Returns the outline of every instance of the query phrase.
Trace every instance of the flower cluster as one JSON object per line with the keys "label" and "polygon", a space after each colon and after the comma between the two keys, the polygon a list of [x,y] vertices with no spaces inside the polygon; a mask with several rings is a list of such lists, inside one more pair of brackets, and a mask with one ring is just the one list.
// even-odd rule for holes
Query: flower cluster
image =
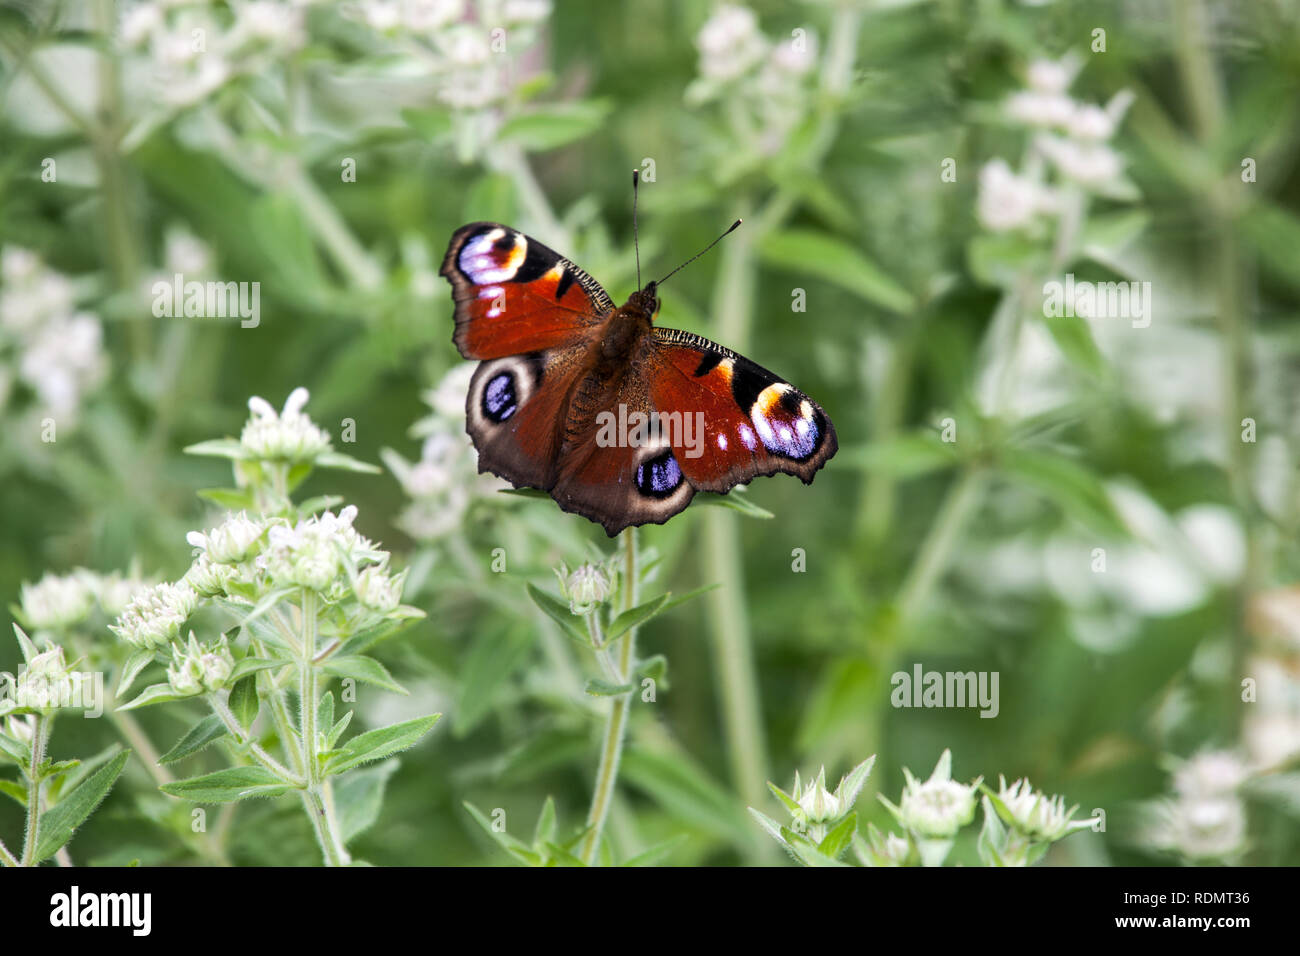
{"label": "flower cluster", "polygon": [[86,394],[94,390],[105,378],[108,365],[102,349],[102,331],[99,319],[89,312],[76,310],[74,284],[65,276],[47,267],[33,251],[11,246],[0,250],[0,409],[7,405],[16,380],[30,388],[40,413],[63,419],[74,417]]}
{"label": "flower cluster", "polygon": [[836,831],[851,832],[857,826],[853,808],[874,764],[874,756],[859,764],[843,777],[834,791],[827,789],[823,766],[816,777],[803,782],[796,771],[792,792],[788,793],[769,782],[769,788],[791,814],[791,825],[785,828],[753,808],[749,811],[765,830],[782,844],[797,861],[808,862],[822,856],[837,857],[850,844],[848,839],[836,840]]}
{"label": "flower cluster", "polygon": [[1175,854],[1191,863],[1231,863],[1245,847],[1247,826],[1245,806],[1239,791],[1251,774],[1242,758],[1233,752],[1206,750],[1179,764],[1173,774],[1173,795],[1147,807],[1147,823],[1141,835],[1142,842],[1155,849]]}
{"label": "flower cluster", "polygon": [[127,643],[140,650],[151,650],[164,647],[177,639],[182,627],[197,607],[197,595],[184,580],[175,584],[165,582],[151,586],[133,597],[110,630]]}
{"label": "flower cluster", "polygon": [[309,397],[308,391],[300,386],[291,392],[279,414],[266,400],[256,396],[249,399],[248,406],[252,414],[241,432],[240,445],[249,458],[267,461],[292,463],[311,462],[332,449],[328,434],[313,423],[303,410]]}
{"label": "flower cluster", "polygon": [[381,457],[411,501],[398,518],[396,524],[414,539],[427,542],[441,538],[460,526],[467,511],[475,501],[494,498],[497,490],[507,486],[497,478],[478,474],[473,445],[464,429],[464,401],[475,365],[467,362],[450,370],[435,387],[422,396],[432,412],[412,426],[410,434],[423,439],[420,461],[410,462],[391,449],[382,449]]}
{"label": "flower cluster", "polygon": [[119,40],[124,49],[144,52],[158,93],[168,103],[184,107],[203,100],[239,75],[253,75],[304,46],[306,41],[302,4],[273,0],[253,0],[232,6],[232,17],[220,17],[217,10],[207,3],[143,1],[126,8],[120,21]]}
{"label": "flower cluster", "polygon": [[1014,230],[1041,231],[1045,219],[1057,217],[1065,207],[1061,190],[1074,188],[1111,195],[1122,192],[1122,159],[1109,143],[1133,98],[1127,91],[1115,95],[1105,107],[1075,101],[1067,92],[1080,64],[1071,58],[1060,61],[1036,61],[1027,70],[1027,88],[1012,95],[1005,103],[1004,113],[1012,123],[1032,130],[1030,146],[1021,171],[1014,171],[1003,159],[993,159],[980,170],[977,216],[984,227],[996,233]]}
{"label": "flower cluster", "polygon": [[86,623],[97,606],[106,618],[114,618],[121,614],[134,597],[148,585],[134,572],[124,575],[118,572],[100,574],[78,567],[67,575],[47,574],[35,583],[23,582],[20,593],[19,617],[28,629],[34,632],[64,633]]}
{"label": "flower cluster", "polygon": [[617,560],[612,560],[599,564],[585,563],[570,571],[564,562],[554,570],[560,584],[561,594],[569,603],[571,613],[577,616],[585,616],[607,601],[616,587],[617,577]]}
{"label": "flower cluster", "polygon": [[189,696],[218,690],[224,686],[234,670],[235,662],[224,635],[213,647],[205,648],[201,646],[191,630],[187,643],[182,644],[178,642],[172,645],[172,661],[167,670],[168,684],[178,695]]}
{"label": "flower cluster", "polygon": [[773,155],[786,144],[790,131],[805,117],[812,93],[811,80],[818,53],[816,35],[803,28],[794,30],[789,38],[776,43],[763,34],[753,11],[743,5],[723,4],[717,8],[695,38],[699,54],[699,77],[687,91],[687,102],[695,105],[722,100],[729,102],[739,135],[762,155]]}

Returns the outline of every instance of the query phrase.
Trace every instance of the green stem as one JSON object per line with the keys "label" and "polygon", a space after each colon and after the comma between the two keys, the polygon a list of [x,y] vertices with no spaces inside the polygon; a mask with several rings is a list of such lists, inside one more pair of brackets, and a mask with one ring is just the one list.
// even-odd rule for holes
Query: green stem
{"label": "green stem", "polygon": [[971,515],[983,496],[988,477],[985,471],[979,468],[967,468],[951,485],[936,517],[900,589],[897,605],[900,622],[905,627],[913,621],[929,596],[934,585],[945,569],[954,546]]}
{"label": "green stem", "polygon": [[2,841],[0,841],[0,865],[8,867],[16,867],[20,865],[19,861],[8,849]]}
{"label": "green stem", "polygon": [[[589,865],[594,864],[600,846],[601,836],[614,794],[629,710],[633,692],[621,694],[613,700],[604,735],[597,778],[587,822],[589,828],[580,850],[581,859]],[[629,610],[637,605],[638,580],[637,527],[628,527],[622,534],[624,561],[621,610]],[[616,680],[625,684],[631,677],[636,629],[632,628],[623,636],[618,658]]]}
{"label": "green stem", "polygon": [[[732,782],[747,805],[757,805],[765,793],[767,757],[757,673],[752,650],[752,633],[744,599],[746,585],[743,565],[736,557],[744,553],[735,513],[713,508],[705,518],[705,566],[713,568],[721,586],[709,596],[710,634]],[[721,340],[743,350],[748,339],[755,280],[754,244],[762,231],[772,227],[774,215],[766,210],[758,216],[758,228],[748,233],[740,229],[722,249],[723,258],[712,301]]]}
{"label": "green stem", "polygon": [[300,729],[302,759],[306,769],[307,785],[302,795],[304,807],[310,817],[326,866],[345,866],[351,863],[337,820],[330,780],[323,774],[319,758],[316,707],[320,694],[319,673],[314,659],[316,651],[318,615],[316,592],[303,588],[301,605],[301,645],[302,657],[299,664]]}
{"label": "green stem", "polygon": [[230,710],[224,691],[209,695],[208,699],[211,707],[231,735],[241,746],[246,747],[257,762],[287,783],[300,788],[306,785],[307,781],[301,776],[292,772],[253,740],[251,736]]}
{"label": "green stem", "polygon": [[33,721],[33,734],[30,748],[29,761],[26,770],[27,786],[27,815],[25,837],[21,865],[27,868],[36,864],[35,856],[39,832],[41,809],[41,783],[40,768],[45,758],[45,753],[48,742],[48,728],[49,718],[41,714],[35,714]]}

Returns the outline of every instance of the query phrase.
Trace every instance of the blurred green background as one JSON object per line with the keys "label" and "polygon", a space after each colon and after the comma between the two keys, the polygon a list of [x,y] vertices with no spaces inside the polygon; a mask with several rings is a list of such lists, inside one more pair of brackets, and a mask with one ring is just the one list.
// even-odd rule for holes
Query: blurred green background
{"label": "blurred green background", "polygon": [[[436,273],[451,232],[472,219],[504,221],[578,261],[621,303],[635,285],[628,170],[641,168],[640,250],[645,273],[665,274],[740,216],[746,225],[665,287],[660,323],[702,333],[781,373],[832,415],[842,448],[810,488],[788,477],[756,482],[746,492],[773,520],[696,506],[640,538],[658,557],[656,588],[721,587],[651,623],[639,641],[670,661],[656,704],[636,706],[609,835],[624,853],[682,833],[670,863],[773,863],[782,857],[744,810],[780,811],[764,784],[878,758],[858,810],[884,828],[907,767],[922,777],[950,747],[957,779],[1020,777],[1108,819],[1105,833],[1071,836],[1047,858],[1057,864],[1300,863],[1300,591],[1296,591],[1300,261],[1300,5],[1293,2],[757,2],[745,7],[696,2],[148,3],[7,1],[0,9],[0,495],[0,596],[18,603],[21,584],[80,566],[178,578],[191,559],[184,534],[220,519],[194,492],[230,480],[224,462],[181,454],[186,444],[239,432],[252,394],[279,406],[296,385],[311,390],[307,411],[347,453],[378,464],[385,448],[418,465],[405,478],[318,472],[303,494],[341,493],[361,509],[357,527],[413,569],[406,598],[430,616],[376,651],[412,697],[365,689],[357,707],[363,725],[440,709],[446,719],[391,777],[381,820],[355,843],[356,855],[378,864],[506,863],[461,805],[506,809],[512,833],[527,834],[548,794],[568,829],[585,817],[604,702],[580,691],[592,669],[524,598],[526,580],[554,589],[550,568],[611,548],[601,529],[544,501],[516,499],[476,483],[461,427],[449,288]],[[72,847],[78,862],[185,861],[162,819],[177,812],[135,765]],[[290,801],[240,804],[228,833],[230,858],[244,864],[314,863],[312,836]],[[173,275],[261,284],[261,323],[152,316],[152,282]],[[919,663],[927,670],[999,672],[1000,713],[890,707],[890,675]],[[1150,326],[1119,316],[1045,317],[1043,284],[1070,272],[1079,280],[1150,282]],[[96,752],[113,739],[107,722],[67,718],[55,734],[55,756]],[[1242,780],[1177,785],[1177,758],[1226,751]],[[164,747],[185,730],[184,707],[145,712],[140,719]],[[22,828],[18,806],[0,805],[0,834]],[[15,669],[18,648],[4,639],[0,669]],[[505,548],[507,574],[490,573],[493,548]],[[953,858],[973,862],[974,827]]]}

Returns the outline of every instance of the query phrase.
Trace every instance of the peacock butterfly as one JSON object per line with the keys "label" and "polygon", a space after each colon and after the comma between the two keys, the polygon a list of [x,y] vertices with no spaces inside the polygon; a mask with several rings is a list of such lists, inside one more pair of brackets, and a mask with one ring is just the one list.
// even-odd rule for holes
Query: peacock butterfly
{"label": "peacock butterfly", "polygon": [[685,508],[697,491],[724,493],[754,477],[788,472],[808,483],[838,448],[834,428],[822,408],[784,380],[737,353],[692,333],[652,325],[660,307],[655,280],[634,292],[620,309],[590,274],[538,241],[500,223],[476,222],[461,226],[452,237],[440,270],[452,286],[455,315],[454,343],[463,357],[478,361],[467,395],[467,430],[477,450],[480,472],[489,471],[516,486],[548,491],[562,509],[599,522],[611,537],[628,526],[664,522]]}

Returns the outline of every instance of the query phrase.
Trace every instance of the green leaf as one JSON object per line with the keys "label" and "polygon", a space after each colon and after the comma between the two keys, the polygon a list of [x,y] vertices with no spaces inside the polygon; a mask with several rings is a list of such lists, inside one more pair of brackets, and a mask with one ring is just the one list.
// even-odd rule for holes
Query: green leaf
{"label": "green leaf", "polygon": [[744,816],[738,811],[733,795],[713,780],[686,755],[676,751],[669,753],[650,751],[630,745],[624,752],[621,773],[630,785],[648,794],[662,807],[677,819],[687,821],[743,847],[751,846],[754,835]]}
{"label": "green leaf", "polygon": [[251,489],[208,488],[198,490],[197,495],[202,498],[230,511],[241,511],[252,510],[255,505],[255,499]]}
{"label": "green leaf", "polygon": [[785,807],[790,813],[800,812],[801,808],[796,800],[770,781],[766,784],[773,794]]}
{"label": "green leaf", "polygon": [[227,730],[216,715],[208,715],[199,721],[168,751],[157,760],[160,765],[167,765],[196,754],[227,734]]}
{"label": "green leaf", "polygon": [[168,683],[160,683],[149,686],[131,701],[118,707],[117,710],[123,711],[156,704],[188,699],[195,695],[185,695],[176,693]]}
{"label": "green leaf", "polygon": [[365,763],[383,759],[413,746],[427,733],[431,730],[441,715],[435,714],[366,732],[350,740],[334,755],[327,760],[325,768],[328,774],[339,774]]}
{"label": "green leaf", "polygon": [[643,677],[651,679],[664,690],[669,689],[666,678],[668,663],[666,656],[662,654],[657,654],[641,660],[636,664],[636,673]]}
{"label": "green leaf", "polygon": [[35,859],[38,863],[52,856],[70,841],[76,829],[85,822],[112,788],[126,764],[131,751],[123,750],[42,815],[38,832]]}
{"label": "green leaf", "polygon": [[692,506],[710,506],[726,508],[737,511],[745,516],[760,519],[770,519],[775,517],[774,513],[765,509],[748,499],[745,495],[733,490],[728,493],[721,494],[710,492],[697,492],[692,501]]}
{"label": "green leaf", "polygon": [[840,455],[845,465],[897,478],[911,478],[949,468],[961,462],[953,443],[944,442],[933,430],[895,436],[860,447],[843,450]]}
{"label": "green leaf", "polygon": [[535,604],[558,624],[567,636],[585,647],[590,647],[591,643],[588,635],[575,624],[579,619],[573,615],[568,605],[529,583],[527,587],[527,592]]}
{"label": "green leaf", "polygon": [[605,645],[609,644],[626,634],[633,629],[639,627],[653,618],[663,611],[669,599],[670,594],[663,594],[649,601],[645,602],[619,614],[611,623],[605,637]]}
{"label": "green leaf", "polygon": [[681,595],[670,595],[669,599],[662,610],[666,611],[672,609],[706,593],[715,590],[721,586],[719,582],[693,589]]}
{"label": "green leaf", "polygon": [[688,839],[688,834],[678,834],[650,847],[622,862],[621,866],[628,867],[635,867],[650,866],[656,864]]}
{"label": "green leaf", "polygon": [[1093,377],[1100,377],[1106,369],[1106,363],[1096,343],[1089,320],[1077,315],[1045,316],[1043,321],[1056,344],[1071,363]]}
{"label": "green leaf", "polygon": [[229,803],[251,798],[277,796],[296,788],[262,766],[240,766],[165,784],[159,787],[164,793],[197,803]]}
{"label": "green leaf", "polygon": [[226,683],[231,685],[258,671],[285,666],[285,662],[254,657],[245,657],[237,662],[232,670],[231,674]]}
{"label": "green leaf", "polygon": [[884,309],[901,314],[910,314],[915,308],[915,298],[884,270],[853,245],[837,237],[820,231],[804,229],[787,229],[771,232],[762,239],[759,247],[760,257],[775,268],[809,274],[839,286]]}
{"label": "green leaf", "polygon": [[399,761],[393,759],[361,769],[335,782],[333,790],[343,839],[345,844],[372,826],[378,820],[388,781],[399,766]]}
{"label": "green leaf", "polygon": [[479,636],[467,655],[463,666],[454,729],[457,736],[461,738],[491,711],[510,678],[527,659],[534,640],[533,629],[526,626],[507,626]]}
{"label": "green leaf", "polygon": [[422,138],[431,142],[448,136],[452,129],[451,113],[445,109],[429,109],[407,108],[400,110],[400,115],[404,122]]}
{"label": "green leaf", "polygon": [[342,734],[351,722],[354,712],[350,710],[333,725],[328,735],[328,744],[332,749],[336,745]]}
{"label": "green leaf", "polygon": [[1007,287],[1015,284],[1023,274],[1041,274],[1046,271],[1049,254],[1044,244],[1015,233],[1005,233],[996,235],[982,234],[970,239],[967,250],[968,262],[971,273],[982,283],[1000,287]]}
{"label": "green leaf", "polygon": [[315,460],[315,465],[319,467],[368,474],[379,474],[383,471],[379,466],[362,461],[344,453],[336,451],[330,451],[318,455]]}
{"label": "green leaf", "polygon": [[1024,448],[1005,448],[999,458],[1000,469],[1005,476],[1032,489],[1056,504],[1069,516],[1102,533],[1127,538],[1127,534],[1115,511],[1101,479],[1086,467],[1057,453]]}
{"label": "green leaf", "polygon": [[819,852],[833,859],[837,859],[850,845],[857,826],[857,813],[850,813],[839,823],[829,831],[818,847]]}
{"label": "green leaf", "polygon": [[143,669],[155,659],[155,652],[151,650],[138,650],[132,652],[124,664],[115,693],[115,697],[120,698],[128,691]]}
{"label": "green leaf", "polygon": [[321,666],[324,671],[333,676],[343,678],[349,677],[404,695],[410,693],[396,681],[382,663],[375,659],[364,655],[337,655],[326,660]]}
{"label": "green leaf", "polygon": [[552,842],[556,837],[557,817],[554,799],[548,795],[539,816],[534,832],[533,842],[535,846]]}
{"label": "green leaf", "polygon": [[183,450],[187,454],[203,456],[223,457],[235,460],[243,460],[249,457],[238,440],[230,438],[204,441],[187,447]]}
{"label": "green leaf", "polygon": [[527,151],[536,152],[554,149],[590,135],[601,129],[613,106],[607,100],[586,100],[545,105],[509,119],[502,125],[497,135],[498,141],[515,143]]}
{"label": "green leaf", "polygon": [[326,691],[319,699],[316,710],[316,727],[321,728],[332,728],[334,724],[335,701],[332,692]]}
{"label": "green leaf", "polygon": [[19,803],[19,805],[25,808],[27,804],[27,794],[26,787],[14,781],[4,779],[0,779],[0,792],[9,796]]}
{"label": "green leaf", "polygon": [[542,856],[534,851],[527,845],[504,830],[498,831],[491,820],[472,804],[467,801],[462,804],[487,835],[513,857],[529,866],[538,866],[542,864],[543,860]]}
{"label": "green leaf", "polygon": [[231,688],[229,696],[228,705],[241,727],[250,728],[256,719],[260,706],[260,700],[256,686],[256,677],[250,674],[236,682]]}
{"label": "green leaf", "polygon": [[587,694],[593,696],[617,696],[628,693],[635,689],[635,685],[631,683],[616,685],[604,680],[594,678],[587,681],[584,689]]}

